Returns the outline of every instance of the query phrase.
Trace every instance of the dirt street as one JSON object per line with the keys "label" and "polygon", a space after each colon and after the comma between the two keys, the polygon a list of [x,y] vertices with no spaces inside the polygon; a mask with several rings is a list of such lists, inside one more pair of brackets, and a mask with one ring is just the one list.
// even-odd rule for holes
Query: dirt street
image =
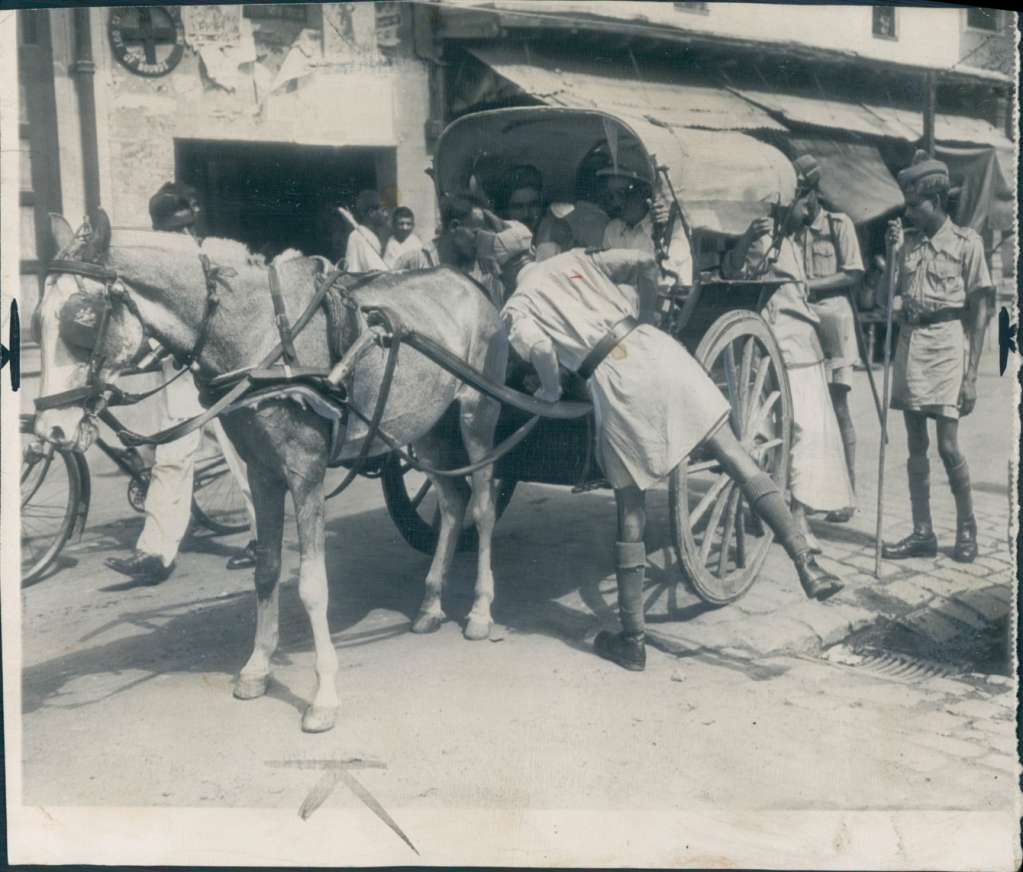
{"label": "dirt street", "polygon": [[[93,486],[97,518],[59,573],[24,591],[24,800],[27,805],[299,809],[323,776],[319,761],[343,761],[347,774],[318,798],[325,809],[380,804],[398,828],[421,812],[449,809],[932,809],[1001,810],[1015,802],[1013,695],[1003,665],[882,673],[839,648],[817,655],[752,656],[733,646],[680,653],[651,648],[645,674],[628,673],[593,656],[591,637],[602,621],[613,622],[614,595],[607,594],[614,526],[613,499],[603,492],[572,496],[567,489],[524,485],[517,491],[496,539],[497,625],[490,641],[471,643],[461,637],[459,621],[469,608],[474,556],[458,557],[446,607],[452,619],[433,637],[409,634],[429,560],[403,543],[384,509],[378,482],[361,480],[329,510],[330,622],[340,662],[341,713],[333,733],[305,736],[298,726],[313,685],[311,634],[297,591],[294,525],[287,530],[281,604],[281,644],[268,696],[245,703],[231,698],[232,679],[248,655],[255,626],[251,574],[224,570],[225,557],[247,538],[191,540],[172,578],[158,586],[135,586],[103,568],[102,559],[133,544],[140,522],[123,501],[125,480],[96,465]],[[767,633],[801,595],[783,560],[774,557],[754,590],[777,591],[780,604],[751,619],[751,632]],[[650,552],[669,544],[666,517],[651,523]],[[1005,455],[976,479],[1003,481]],[[373,812],[380,839],[399,839],[383,815]],[[592,616],[564,605],[582,592]],[[406,826],[409,841],[427,838]]]}

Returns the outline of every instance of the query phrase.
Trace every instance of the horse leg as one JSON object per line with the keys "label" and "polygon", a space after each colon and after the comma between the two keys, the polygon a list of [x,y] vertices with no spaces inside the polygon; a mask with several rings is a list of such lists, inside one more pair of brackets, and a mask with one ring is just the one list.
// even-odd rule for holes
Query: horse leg
{"label": "horse leg", "polygon": [[317,686],[313,701],[303,714],[302,729],[307,732],[323,732],[333,728],[339,703],[336,685],[337,659],[328,624],[328,587],[325,561],[324,502],[323,481],[325,469],[325,451],[318,454],[310,454],[301,461],[288,457],[289,486],[295,506],[300,555],[299,582],[299,595],[309,617],[314,640]]}
{"label": "horse leg", "polygon": [[[472,641],[489,638],[492,622],[491,607],[494,597],[494,581],[492,569],[491,543],[496,521],[495,485],[492,465],[488,464],[472,474],[473,483],[469,514],[476,527],[478,539],[477,572],[473,606],[464,630],[464,637]],[[497,403],[476,394],[462,400],[461,428],[463,443],[471,462],[480,461],[493,446],[493,438],[500,409]]]}
{"label": "horse leg", "polygon": [[270,661],[277,648],[279,635],[279,582],[284,515],[285,482],[251,463],[248,467],[248,478],[257,512],[257,534],[258,542],[255,581],[257,600],[257,621],[253,651],[248,661],[242,669],[234,689],[234,697],[245,700],[258,698],[266,692],[270,671]]}
{"label": "horse leg", "polygon": [[[462,527],[466,503],[466,497],[459,482],[444,476],[430,476],[437,494],[440,515],[440,527],[437,545],[425,583],[424,597],[418,614],[412,625],[412,632],[421,634],[435,632],[443,624],[442,594],[454,557]],[[416,454],[434,466],[442,467],[443,451],[434,436],[428,435],[415,444]]]}

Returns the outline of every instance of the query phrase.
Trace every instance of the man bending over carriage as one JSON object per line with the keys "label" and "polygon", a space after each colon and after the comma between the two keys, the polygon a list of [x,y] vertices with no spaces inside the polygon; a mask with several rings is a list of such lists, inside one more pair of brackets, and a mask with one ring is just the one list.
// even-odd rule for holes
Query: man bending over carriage
{"label": "man bending over carriage", "polygon": [[[635,672],[645,668],[643,593],[645,570],[645,491],[662,479],[699,446],[715,457],[740,487],[750,506],[773,531],[791,558],[806,596],[823,601],[841,589],[838,579],[818,566],[775,483],[740,445],[728,425],[730,405],[698,363],[681,345],[655,327],[658,272],[653,255],[629,250],[590,251],[577,248],[535,263],[529,230],[516,222],[499,231],[487,230],[483,214],[477,209],[472,222],[462,224],[462,235],[473,240],[479,262],[499,267],[507,296],[502,314],[513,349],[537,369],[543,400],[556,401],[561,395],[559,364],[577,372],[587,380],[595,411],[598,461],[614,490],[618,511],[617,576],[622,633],[601,632],[594,641],[597,654]],[[676,397],[689,397],[687,404],[674,401]]]}

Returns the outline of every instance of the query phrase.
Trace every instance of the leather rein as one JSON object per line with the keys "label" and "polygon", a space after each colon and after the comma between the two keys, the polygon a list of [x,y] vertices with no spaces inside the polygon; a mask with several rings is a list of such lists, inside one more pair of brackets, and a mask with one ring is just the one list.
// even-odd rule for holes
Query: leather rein
{"label": "leather rein", "polygon": [[35,408],[40,411],[82,403],[105,397],[105,405],[128,405],[138,403],[164,389],[187,372],[198,359],[208,340],[211,321],[219,305],[219,287],[229,288],[227,277],[235,274],[233,270],[212,265],[205,254],[199,254],[206,286],[206,294],[203,317],[198,329],[197,339],[191,351],[183,357],[176,357],[176,363],[181,371],[154,388],[141,393],[127,392],[103,380],[99,375],[105,361],[104,350],[114,300],[118,300],[128,307],[139,320],[145,333],[145,325],[116,271],[85,261],[66,259],[55,259],[47,268],[48,274],[68,274],[92,279],[103,283],[101,301],[102,307],[88,364],[86,384],[81,387],[41,397],[35,401]]}

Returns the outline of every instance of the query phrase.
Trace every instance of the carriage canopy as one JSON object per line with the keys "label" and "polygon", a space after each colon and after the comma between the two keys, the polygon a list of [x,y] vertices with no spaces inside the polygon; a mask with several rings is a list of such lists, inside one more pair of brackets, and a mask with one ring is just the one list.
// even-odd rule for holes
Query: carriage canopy
{"label": "carriage canopy", "polygon": [[440,195],[467,191],[472,177],[492,197],[499,189],[504,171],[520,164],[531,164],[541,171],[547,200],[572,202],[585,197],[598,169],[608,166],[624,167],[653,183],[659,166],[665,166],[675,192],[686,208],[694,230],[731,235],[740,234],[753,218],[766,213],[771,202],[790,202],[796,185],[791,163],[775,148],[734,131],[707,131],[672,126],[642,115],[611,114],[598,110],[551,107],[525,107],[472,113],[450,124],[438,144],[434,170]]}

